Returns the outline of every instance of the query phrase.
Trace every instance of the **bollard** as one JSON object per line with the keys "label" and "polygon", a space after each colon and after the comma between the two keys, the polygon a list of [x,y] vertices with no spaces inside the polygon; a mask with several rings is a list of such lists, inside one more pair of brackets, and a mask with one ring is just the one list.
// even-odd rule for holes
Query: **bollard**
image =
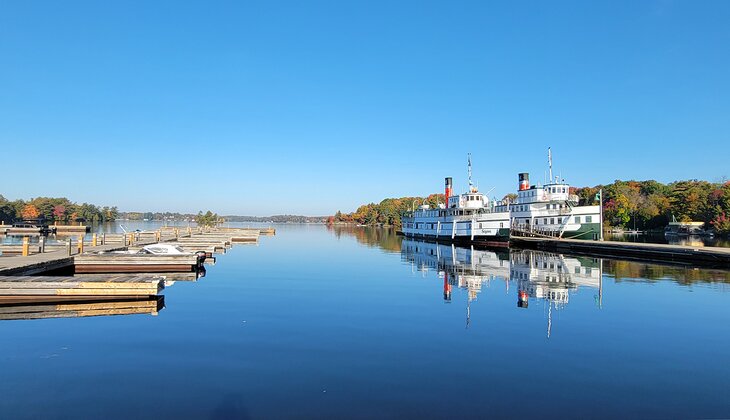
{"label": "bollard", "polygon": [[67,246],[67,250],[68,256],[71,256],[72,254],[72,238],[69,237]]}
{"label": "bollard", "polygon": [[46,238],[43,236],[41,236],[39,240],[39,253],[43,253],[45,252],[45,248]]}
{"label": "bollard", "polygon": [[105,237],[105,233],[102,233],[101,236],[101,243],[102,245],[106,245]]}
{"label": "bollard", "polygon": [[23,237],[22,246],[22,256],[28,256],[29,254],[29,238],[27,237]]}
{"label": "bollard", "polygon": [[97,238],[97,234],[95,232],[92,236],[92,246],[97,246],[98,242]]}
{"label": "bollard", "polygon": [[80,254],[84,252],[84,238],[83,236],[79,236],[78,241],[78,253]]}

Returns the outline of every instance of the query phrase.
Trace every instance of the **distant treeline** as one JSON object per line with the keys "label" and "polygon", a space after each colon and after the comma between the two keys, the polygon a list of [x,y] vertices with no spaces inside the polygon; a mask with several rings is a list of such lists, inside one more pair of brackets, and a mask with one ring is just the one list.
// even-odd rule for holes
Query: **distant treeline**
{"label": "distant treeline", "polygon": [[0,220],[6,223],[12,223],[16,221],[36,219],[44,219],[48,222],[59,222],[63,223],[84,222],[94,223],[115,220],[118,216],[117,207],[99,207],[95,205],[86,203],[75,203],[66,198],[38,197],[27,201],[20,199],[11,202],[0,194]]}
{"label": "distant treeline", "polygon": [[[235,215],[221,216],[214,214],[219,221],[226,222],[263,222],[286,223],[324,223],[328,217],[322,216],[276,215],[272,216],[237,216]],[[119,218],[127,220],[140,220],[169,221],[195,221],[201,214],[165,212],[119,212]]]}
{"label": "distant treeline", "polygon": [[290,215],[277,215],[260,217],[256,216],[229,216],[222,216],[226,221],[235,222],[263,222],[286,223],[322,223],[327,220],[327,216],[312,216]]}
{"label": "distant treeline", "polygon": [[[661,229],[674,218],[679,221],[700,221],[721,234],[730,234],[730,182],[711,182],[695,180],[681,181],[665,184],[655,181],[624,181],[618,180],[610,184],[591,187],[574,188],[571,192],[579,196],[581,204],[597,204],[597,192],[603,188],[604,225],[613,227],[634,228],[644,230]],[[386,199],[377,204],[373,203],[362,205],[354,213],[343,213],[339,211],[328,219],[329,223],[346,222],[368,225],[380,225],[400,227],[400,217],[422,203],[432,206],[444,202],[444,194],[433,194],[427,197],[407,197]],[[509,194],[502,199],[514,200],[516,194]]]}
{"label": "distant treeline", "polygon": [[126,220],[144,220],[167,221],[193,221],[197,214],[186,214],[174,212],[119,212],[119,218]]}

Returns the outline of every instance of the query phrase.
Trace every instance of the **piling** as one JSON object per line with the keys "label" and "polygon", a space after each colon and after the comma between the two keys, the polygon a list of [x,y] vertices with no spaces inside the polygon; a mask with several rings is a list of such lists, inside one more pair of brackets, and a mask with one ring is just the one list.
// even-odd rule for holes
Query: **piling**
{"label": "piling", "polygon": [[22,246],[22,256],[28,256],[29,254],[29,238],[27,237],[23,237]]}

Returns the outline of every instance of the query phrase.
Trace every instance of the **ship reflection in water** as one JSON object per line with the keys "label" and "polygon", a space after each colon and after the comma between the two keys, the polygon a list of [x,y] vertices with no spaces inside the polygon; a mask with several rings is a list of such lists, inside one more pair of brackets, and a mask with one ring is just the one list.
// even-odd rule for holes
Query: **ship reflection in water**
{"label": "ship reflection in water", "polygon": [[552,326],[552,312],[563,308],[569,303],[571,294],[577,293],[581,289],[593,290],[595,302],[599,308],[602,304],[602,260],[596,259],[570,256],[531,250],[522,250],[500,251],[458,247],[451,245],[405,239],[402,243],[401,254],[403,261],[411,264],[414,270],[436,272],[443,281],[443,298],[445,302],[452,302],[452,289],[456,287],[467,291],[466,308],[466,323],[467,329],[471,322],[471,303],[476,300],[483,287],[488,287],[495,282],[503,284],[508,294],[511,288],[516,291],[516,308],[529,309],[530,300],[544,303],[547,307],[547,337],[550,337]]}

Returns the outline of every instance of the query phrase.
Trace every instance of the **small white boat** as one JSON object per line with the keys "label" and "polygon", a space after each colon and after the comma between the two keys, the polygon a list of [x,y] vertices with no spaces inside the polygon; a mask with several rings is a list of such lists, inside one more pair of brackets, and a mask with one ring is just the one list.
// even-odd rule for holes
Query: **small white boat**
{"label": "small white boat", "polygon": [[197,255],[200,265],[202,265],[206,258],[207,253],[205,251],[191,252],[186,251],[178,245],[160,243],[147,245],[138,250],[110,251],[111,254],[144,255]]}

